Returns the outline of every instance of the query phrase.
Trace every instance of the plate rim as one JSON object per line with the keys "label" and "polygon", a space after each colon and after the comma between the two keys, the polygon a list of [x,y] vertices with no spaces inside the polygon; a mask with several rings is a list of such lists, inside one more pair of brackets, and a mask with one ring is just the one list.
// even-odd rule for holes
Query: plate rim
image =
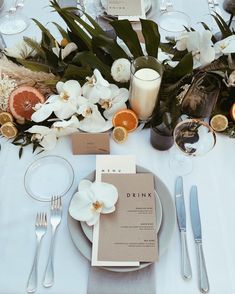
{"label": "plate rim", "polygon": [[[159,196],[160,200],[164,199],[164,201],[161,201],[162,207],[162,224],[159,230],[159,236],[164,228],[165,228],[166,224],[164,220],[165,219],[164,212],[164,206],[166,205],[165,200],[169,206],[168,211],[169,209],[171,214],[170,216],[171,222],[168,223],[168,229],[169,233],[165,236],[166,232],[163,237],[167,237],[167,245],[163,247],[160,247],[163,239],[159,239],[159,258],[163,255],[168,248],[170,243],[173,236],[174,231],[176,222],[176,216],[174,203],[170,192],[167,187],[159,177],[148,169],[138,165],[136,165],[136,170],[140,170],[141,173],[152,173],[154,176],[154,181],[156,186],[156,190]],[[78,228],[79,226],[82,233],[83,233],[84,241],[89,248],[92,246],[90,242],[85,235],[82,230],[80,222],[76,220],[71,217],[68,210],[67,217],[67,225],[70,235],[75,247],[81,254],[84,257],[90,262],[91,261],[90,254],[84,253],[84,249],[82,253],[82,251],[78,244],[79,243],[76,239],[76,233],[73,232],[74,227]],[[136,267],[98,267],[106,270],[116,272],[130,272],[142,269],[152,264],[151,262],[143,262],[140,266]],[[159,191],[159,186],[167,192],[167,197],[161,198]],[[92,176],[93,173],[95,173],[95,169],[84,178],[84,179]],[[70,206],[71,201],[73,197],[72,196],[69,204]],[[157,186],[156,184],[157,179]]]}

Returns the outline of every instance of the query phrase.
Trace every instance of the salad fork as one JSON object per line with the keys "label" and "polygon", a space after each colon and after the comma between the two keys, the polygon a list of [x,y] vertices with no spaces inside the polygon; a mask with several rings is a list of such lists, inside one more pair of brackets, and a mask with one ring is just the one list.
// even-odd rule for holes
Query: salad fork
{"label": "salad fork", "polygon": [[51,287],[54,283],[54,256],[55,238],[57,230],[62,218],[62,202],[61,197],[59,197],[53,196],[51,200],[51,213],[50,220],[52,228],[52,234],[50,247],[48,260],[44,278],[43,286],[46,287]]}
{"label": "salad fork", "polygon": [[35,255],[31,271],[29,277],[27,285],[27,292],[32,293],[36,291],[37,289],[37,271],[38,271],[37,267],[38,259],[40,248],[41,241],[46,232],[47,228],[47,214],[45,213],[38,213],[36,217],[35,227],[35,231],[37,240],[37,244],[36,248]]}

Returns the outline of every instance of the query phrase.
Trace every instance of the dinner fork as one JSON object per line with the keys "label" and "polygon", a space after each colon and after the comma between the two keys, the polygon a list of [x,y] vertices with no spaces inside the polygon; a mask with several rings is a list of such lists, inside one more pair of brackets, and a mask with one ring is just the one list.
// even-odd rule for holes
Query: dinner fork
{"label": "dinner fork", "polygon": [[33,263],[31,271],[29,277],[27,285],[27,292],[32,293],[36,291],[37,289],[37,271],[38,271],[37,267],[38,259],[40,248],[41,241],[46,232],[47,228],[47,214],[45,213],[38,213],[36,217],[35,227],[35,231],[37,240],[37,244],[35,254]]}
{"label": "dinner fork", "polygon": [[62,218],[62,202],[61,197],[59,197],[53,196],[51,200],[51,213],[50,220],[52,228],[52,234],[50,247],[47,265],[45,272],[43,286],[46,287],[51,287],[54,283],[54,256],[55,238],[57,230]]}

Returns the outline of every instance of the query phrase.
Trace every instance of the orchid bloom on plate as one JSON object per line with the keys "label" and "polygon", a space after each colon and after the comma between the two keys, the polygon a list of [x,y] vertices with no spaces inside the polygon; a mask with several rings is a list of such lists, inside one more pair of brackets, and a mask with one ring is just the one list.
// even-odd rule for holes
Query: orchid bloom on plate
{"label": "orchid bloom on plate", "polygon": [[215,43],[214,45],[215,51],[218,57],[222,56],[223,55],[228,55],[232,53],[235,53],[235,35],[232,35],[222,40]]}
{"label": "orchid bloom on plate", "polygon": [[100,99],[99,103],[104,110],[103,114],[106,119],[111,120],[114,114],[118,111],[122,109],[126,109],[127,107],[125,102],[128,100],[129,96],[129,92],[127,89],[123,88],[118,88],[115,84],[111,84],[110,86],[111,90],[111,97],[109,98]]}
{"label": "orchid bloom on plate", "polygon": [[194,64],[194,68],[201,67],[199,66],[204,66],[214,61],[215,57],[215,50],[214,50],[211,38],[212,38],[212,34],[209,30],[205,30],[200,34],[199,32],[193,31],[189,32],[185,32],[180,36],[177,38],[176,47],[177,50],[182,51],[187,49],[188,52],[192,52]]}
{"label": "orchid bloom on plate", "polygon": [[78,48],[76,44],[72,42],[68,43],[64,48],[61,48],[59,47],[57,41],[56,43],[56,47],[52,48],[53,53],[58,57],[62,56],[61,57],[62,61],[63,60],[73,52],[77,50]]}
{"label": "orchid bloom on plate", "polygon": [[84,97],[86,97],[89,101],[90,102],[94,104],[99,102],[98,101],[103,97],[107,97],[107,98],[111,96],[111,93],[110,86],[109,82],[104,79],[98,69],[95,69],[92,77],[87,77],[87,82],[83,85],[82,89],[82,93]]}
{"label": "orchid bloom on plate", "polygon": [[9,48],[5,48],[4,51],[5,54],[10,57],[22,59],[25,59],[31,56],[35,56],[36,53],[34,49],[33,49],[23,40],[22,40],[18,42],[13,47]]}
{"label": "orchid bloom on plate", "polygon": [[47,119],[53,112],[58,118],[62,120],[70,118],[74,114],[76,113],[80,103],[82,99],[81,96],[81,86],[76,80],[70,80],[66,82],[58,82],[56,86],[58,94],[56,95],[51,95],[47,101],[43,104],[36,104],[36,110],[31,117],[33,121],[37,122],[41,122]]}
{"label": "orchid bloom on plate", "polygon": [[99,111],[98,106],[92,103],[91,104],[87,98],[87,101],[80,106],[77,113],[83,116],[83,118],[80,122],[79,125],[79,129],[83,131],[93,133],[100,132],[104,132],[112,128],[112,121],[106,121]]}
{"label": "orchid bloom on plate", "polygon": [[69,212],[71,216],[75,219],[79,221],[85,221],[90,226],[96,224],[99,219],[101,213],[106,214],[111,213],[115,211],[115,205],[118,199],[118,192],[116,187],[110,184],[101,182],[96,182],[92,183],[91,181],[87,180],[82,180],[79,185],[77,193],[73,197],[69,208]]}

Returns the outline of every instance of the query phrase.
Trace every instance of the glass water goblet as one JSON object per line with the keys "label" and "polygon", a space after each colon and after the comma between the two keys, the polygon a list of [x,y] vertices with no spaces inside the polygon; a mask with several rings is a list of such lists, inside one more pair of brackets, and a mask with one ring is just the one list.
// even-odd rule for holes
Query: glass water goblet
{"label": "glass water goblet", "polygon": [[24,6],[24,0],[14,0],[12,4],[12,7],[1,17],[0,22],[0,33],[8,35],[17,34],[22,32],[28,27],[29,23],[29,18],[25,16],[22,14],[22,10]]}
{"label": "glass water goblet", "polygon": [[162,42],[166,42],[170,39],[174,40],[186,30],[184,29],[191,26],[191,20],[189,16],[185,13],[180,11],[176,11],[172,10],[173,11],[168,11],[166,10],[165,12],[161,13],[158,20],[159,30],[161,36],[161,40]]}
{"label": "glass water goblet", "polygon": [[175,174],[180,175],[186,175],[190,173],[193,168],[192,157],[200,156],[204,155],[213,149],[216,143],[216,136],[214,130],[204,121],[197,119],[186,119],[178,124],[175,128],[173,136],[174,138],[174,146],[170,151],[170,163],[169,161],[170,168]]}

